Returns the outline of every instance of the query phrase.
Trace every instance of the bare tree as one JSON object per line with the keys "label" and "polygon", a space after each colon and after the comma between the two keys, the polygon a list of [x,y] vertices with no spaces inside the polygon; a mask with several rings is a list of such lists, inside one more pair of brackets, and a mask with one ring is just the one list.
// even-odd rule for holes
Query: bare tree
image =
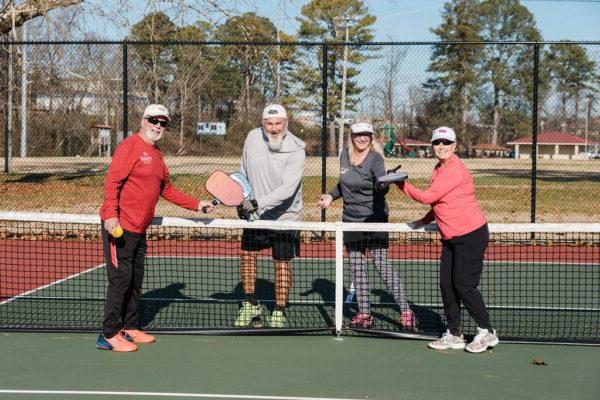
{"label": "bare tree", "polygon": [[393,46],[391,50],[385,57],[382,69],[383,76],[382,89],[384,112],[384,117],[387,121],[392,123],[395,121],[395,117],[394,113],[397,108],[395,89],[398,85],[397,80],[401,65],[406,55],[406,48],[398,46]]}
{"label": "bare tree", "polygon": [[15,6],[13,1],[5,1],[0,12],[0,33],[5,34],[11,32],[14,28],[19,27],[28,20],[47,14],[51,10],[75,5],[80,3],[84,0],[25,0],[24,2]]}

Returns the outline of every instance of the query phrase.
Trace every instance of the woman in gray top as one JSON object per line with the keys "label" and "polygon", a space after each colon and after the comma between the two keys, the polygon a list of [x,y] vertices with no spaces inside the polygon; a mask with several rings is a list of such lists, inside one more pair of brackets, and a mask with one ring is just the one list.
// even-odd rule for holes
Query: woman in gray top
{"label": "woman in gray top", "polygon": [[[378,177],[386,174],[384,160],[380,146],[373,139],[373,127],[367,123],[358,123],[350,126],[351,134],[347,147],[341,154],[340,163],[340,176],[338,184],[327,194],[321,196],[319,204],[322,208],[328,208],[334,200],[343,197],[343,212],[342,221],[347,222],[388,222],[388,209],[385,197],[389,188],[379,189],[376,182]],[[406,329],[414,329],[417,321],[409,306],[405,291],[395,271],[387,258],[389,236],[387,232],[344,232],[344,243],[348,251],[351,269],[355,285],[359,312],[351,321],[351,327],[369,329],[374,326],[374,319],[370,312],[368,275],[366,254],[368,249],[377,271],[392,294],[401,311],[400,322]]]}

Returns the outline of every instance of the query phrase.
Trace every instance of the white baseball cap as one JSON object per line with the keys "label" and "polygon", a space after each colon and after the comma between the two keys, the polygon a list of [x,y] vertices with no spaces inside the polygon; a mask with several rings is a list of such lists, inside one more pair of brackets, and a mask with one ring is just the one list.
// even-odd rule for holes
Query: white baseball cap
{"label": "white baseball cap", "polygon": [[432,142],[439,139],[444,139],[448,140],[452,142],[456,142],[456,135],[452,128],[441,126],[443,127],[439,127],[433,131],[431,140]]}
{"label": "white baseball cap", "polygon": [[367,133],[374,134],[374,130],[372,125],[368,123],[362,122],[360,123],[356,123],[350,126],[350,129],[353,134],[362,133]]}
{"label": "white baseball cap", "polygon": [[285,109],[282,105],[276,104],[271,104],[264,108],[262,116],[263,119],[265,119],[273,117],[283,118],[288,119],[287,114]]}
{"label": "white baseball cap", "polygon": [[152,104],[148,106],[147,106],[143,114],[143,118],[156,117],[160,116],[164,117],[169,121],[171,121],[169,114],[169,113],[166,107],[160,104]]}

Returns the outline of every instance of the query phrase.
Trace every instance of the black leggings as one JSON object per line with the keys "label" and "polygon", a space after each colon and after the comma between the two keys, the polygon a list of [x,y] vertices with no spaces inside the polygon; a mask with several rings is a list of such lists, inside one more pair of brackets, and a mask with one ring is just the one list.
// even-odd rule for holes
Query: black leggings
{"label": "black leggings", "polygon": [[440,268],[440,285],[448,330],[454,335],[460,335],[461,315],[460,305],[462,303],[480,328],[492,329],[489,319],[489,315],[478,287],[482,272],[484,255],[489,242],[489,232],[487,224],[467,234],[447,240],[442,240],[442,248]]}

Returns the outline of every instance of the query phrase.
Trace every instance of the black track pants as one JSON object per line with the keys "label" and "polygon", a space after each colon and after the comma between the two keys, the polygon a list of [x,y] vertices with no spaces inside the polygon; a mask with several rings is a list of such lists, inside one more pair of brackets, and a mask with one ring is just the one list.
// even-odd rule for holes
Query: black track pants
{"label": "black track pants", "polygon": [[460,333],[461,317],[460,305],[463,304],[478,326],[482,328],[491,329],[489,315],[478,287],[482,272],[484,255],[489,242],[489,232],[487,224],[467,234],[447,240],[442,240],[442,248],[440,268],[440,284],[445,313],[447,328],[454,334]]}

